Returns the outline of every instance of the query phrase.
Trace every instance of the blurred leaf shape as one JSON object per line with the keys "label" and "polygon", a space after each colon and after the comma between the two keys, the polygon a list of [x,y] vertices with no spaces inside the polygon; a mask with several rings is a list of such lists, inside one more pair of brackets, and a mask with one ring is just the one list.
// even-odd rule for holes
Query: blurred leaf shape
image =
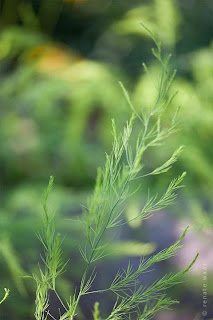
{"label": "blurred leaf shape", "polygon": [[107,249],[107,251],[109,254],[108,259],[112,258],[117,259],[124,257],[144,256],[152,254],[155,250],[157,246],[153,243],[145,243],[134,241],[121,241],[119,242],[114,242],[113,245],[109,245]]}
{"label": "blurred leaf shape", "polygon": [[5,263],[7,264],[11,274],[14,282],[17,288],[21,294],[26,294],[26,290],[21,277],[24,273],[24,272],[19,261],[18,255],[17,255],[12,246],[9,239],[8,240],[7,236],[3,236],[2,238],[1,236],[0,247],[0,253],[3,258]]}
{"label": "blurred leaf shape", "polygon": [[174,0],[156,0],[147,5],[145,4],[138,7],[132,9],[127,12],[121,20],[113,24],[112,29],[118,33],[125,35],[130,35],[134,34],[140,36],[147,37],[146,31],[141,27],[140,22],[146,25],[160,38],[161,38],[165,46],[166,45],[172,46],[175,44],[177,37],[177,31],[181,20],[181,16],[177,5]]}

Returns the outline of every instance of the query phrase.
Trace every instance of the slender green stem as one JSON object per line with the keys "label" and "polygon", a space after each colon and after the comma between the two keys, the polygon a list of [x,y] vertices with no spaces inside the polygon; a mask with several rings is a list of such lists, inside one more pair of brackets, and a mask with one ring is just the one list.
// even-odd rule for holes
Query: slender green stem
{"label": "slender green stem", "polygon": [[103,293],[111,290],[109,289],[111,288],[108,288],[104,289],[96,290],[92,291],[89,291],[83,294],[86,295],[98,293]]}
{"label": "slender green stem", "polygon": [[0,302],[1,305],[5,300],[6,300],[9,295],[10,290],[6,288],[4,288],[5,293],[4,296]]}
{"label": "slender green stem", "polygon": [[84,273],[82,278],[80,290],[74,307],[72,313],[70,320],[73,320],[76,311],[81,297],[83,295],[85,295],[85,293],[83,294],[83,288],[85,284],[87,275],[88,275],[89,270],[95,251],[99,244],[110,222],[112,215],[120,200],[125,190],[126,186],[129,181],[130,175],[126,178],[126,180],[120,193],[120,194],[116,200],[110,211],[110,213],[108,219],[97,240],[95,246],[93,246],[91,254],[89,259]]}
{"label": "slender green stem", "polygon": [[61,298],[55,289],[54,291],[61,304],[67,313],[67,311],[68,311]]}

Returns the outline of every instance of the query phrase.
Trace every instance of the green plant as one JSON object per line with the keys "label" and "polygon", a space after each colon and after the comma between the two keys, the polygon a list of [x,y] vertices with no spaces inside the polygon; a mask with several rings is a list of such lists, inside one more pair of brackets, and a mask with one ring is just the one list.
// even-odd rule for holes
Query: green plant
{"label": "green plant", "polygon": [[[161,119],[176,93],[168,93],[175,75],[175,71],[171,71],[169,65],[170,55],[163,56],[161,49],[161,44],[148,29],[146,29],[156,44],[156,49],[152,49],[153,54],[161,65],[161,73],[158,81],[154,83],[157,90],[156,100],[152,107],[144,110],[140,114],[136,111],[124,86],[120,82],[125,98],[133,113],[130,119],[126,124],[122,133],[117,132],[115,121],[112,120],[113,145],[111,153],[106,155],[106,162],[104,167],[98,169],[97,179],[93,195],[84,209],[82,220],[85,227],[86,241],[79,249],[86,264],[79,288],[70,298],[67,303],[63,303],[56,290],[56,278],[64,271],[65,265],[62,261],[62,256],[60,235],[55,232],[54,219],[54,213],[48,208],[47,201],[53,185],[53,177],[50,177],[49,185],[45,194],[43,208],[43,231],[39,236],[44,248],[43,267],[39,267],[39,274],[33,274],[37,287],[35,303],[36,307],[35,316],[36,320],[42,320],[47,319],[48,315],[55,319],[48,311],[49,299],[49,290],[54,290],[66,311],[60,316],[60,320],[71,320],[75,319],[81,297],[95,293],[103,293],[111,290],[115,295],[115,302],[112,311],[104,320],[118,320],[126,318],[130,319],[133,314],[137,315],[138,320],[147,320],[152,318],[157,311],[168,308],[177,302],[166,295],[165,290],[184,281],[184,277],[196,260],[198,255],[194,259],[190,265],[185,269],[176,273],[168,273],[148,287],[141,286],[137,279],[154,264],[174,256],[182,246],[182,242],[188,227],[184,231],[180,238],[170,247],[159,252],[148,259],[141,258],[138,268],[134,270],[130,262],[126,270],[120,270],[117,274],[109,287],[92,291],[91,287],[96,276],[94,263],[103,258],[107,253],[106,249],[109,244],[106,240],[105,236],[116,228],[120,227],[129,222],[123,220],[123,214],[125,202],[136,190],[131,190],[131,184],[137,179],[141,179],[148,176],[166,173],[177,159],[183,147],[178,148],[166,162],[150,172],[146,172],[143,165],[144,155],[148,148],[161,145],[167,137],[171,135],[176,129],[176,120],[178,108],[168,128],[161,128]],[[176,198],[176,192],[180,187],[186,172],[172,180],[168,187],[161,196],[148,194],[147,200],[139,214],[131,219],[133,220],[150,218],[153,213],[162,209],[172,204]],[[94,308],[94,319],[101,319],[98,302]],[[145,71],[149,73],[147,66],[143,64]]]}
{"label": "green plant", "polygon": [[[34,281],[25,281],[20,277],[24,269],[29,275],[33,272],[40,250],[40,245],[32,230],[32,225],[38,231],[40,219],[40,196],[46,182],[46,178],[52,174],[57,177],[57,182],[51,195],[57,208],[57,228],[63,235],[68,233],[63,244],[63,254],[64,260],[77,255],[78,247],[77,237],[80,232],[80,223],[68,224],[65,218],[80,211],[79,204],[83,204],[87,197],[84,193],[81,200],[76,194],[75,189],[90,191],[94,181],[97,165],[101,163],[104,156],[104,150],[108,150],[111,140],[109,119],[115,118],[118,131],[122,125],[121,101],[125,104],[120,95],[114,103],[108,99],[114,97],[114,92],[106,92],[110,82],[115,91],[122,91],[115,83],[115,79],[122,79],[131,94],[131,99],[136,110],[140,110],[142,101],[143,105],[150,105],[152,94],[149,76],[143,72],[139,78],[138,58],[147,62],[153,74],[157,74],[156,62],[149,53],[150,43],[137,21],[141,18],[154,32],[170,52],[175,52],[175,60],[178,70],[173,86],[180,91],[173,106],[184,105],[178,117],[181,122],[181,130],[169,138],[163,148],[152,148],[146,156],[146,168],[151,170],[166,159],[181,143],[187,146],[178,161],[168,173],[155,177],[151,176],[146,179],[146,187],[129,199],[124,211],[129,220],[139,210],[146,196],[145,192],[150,181],[152,193],[160,192],[172,177],[183,171],[189,172],[184,180],[185,188],[179,190],[178,194],[181,200],[178,205],[165,209],[168,214],[164,224],[173,223],[176,231],[182,223],[196,228],[196,242],[201,240],[201,234],[205,235],[213,225],[212,202],[213,180],[212,165],[213,111],[212,104],[213,66],[210,27],[212,20],[210,2],[203,3],[196,0],[194,7],[172,0],[131,1],[128,5],[125,1],[111,2],[106,11],[102,2],[94,0],[91,8],[90,1],[66,1],[63,12],[52,39],[45,37],[46,31],[44,27],[36,29],[27,21],[30,3],[37,14],[40,0],[24,1],[9,0],[4,2],[8,8],[5,12],[6,17],[13,15],[16,19],[9,28],[5,26],[1,15],[0,56],[1,81],[0,90],[1,115],[0,144],[1,181],[0,256],[0,282],[2,288],[9,287],[17,303],[4,303],[1,307],[1,318],[28,320],[32,316]],[[73,54],[77,54],[80,59],[81,70],[70,71],[69,91],[57,72],[49,75],[34,74],[33,61],[27,58],[49,45],[69,54],[74,63]],[[67,281],[61,276],[57,286],[64,298],[70,294],[74,281],[79,278],[83,264],[74,263],[68,268],[65,277],[72,280]],[[100,70],[102,77],[96,82],[94,67],[98,58],[98,65],[106,67],[110,71],[105,62],[110,60],[111,70],[115,65],[123,71],[107,82],[104,70]],[[144,238],[148,231],[141,220],[135,220],[124,228],[136,239]],[[190,300],[196,299],[200,295],[199,264],[191,275],[195,289]],[[59,205],[55,195],[61,187],[69,200],[65,201],[63,195]],[[196,310],[196,304],[187,300],[184,309]],[[186,284],[174,290],[191,291],[191,286]],[[92,57],[92,66],[88,69],[85,65],[88,57]],[[13,10],[9,10],[7,3],[17,3]],[[174,111],[172,104],[166,118],[168,119]],[[194,21],[201,26],[198,33],[194,25]],[[123,233],[123,229],[119,228],[116,238]],[[123,243],[116,242],[117,247],[124,248]],[[74,197],[76,204],[74,208],[70,203]],[[112,252],[115,241],[107,249]],[[23,284],[28,296],[23,296]],[[66,67],[72,70],[72,61]],[[30,12],[29,17],[31,21],[35,21]],[[82,81],[76,83],[76,75]],[[36,193],[36,198],[32,199],[32,193]],[[92,37],[85,36],[92,31]],[[104,260],[103,265],[111,262]],[[87,74],[87,80],[81,77]],[[102,84],[103,90],[98,89]],[[161,245],[157,241],[155,246]],[[73,251],[73,244],[77,245]],[[191,244],[194,240],[192,234]]]}

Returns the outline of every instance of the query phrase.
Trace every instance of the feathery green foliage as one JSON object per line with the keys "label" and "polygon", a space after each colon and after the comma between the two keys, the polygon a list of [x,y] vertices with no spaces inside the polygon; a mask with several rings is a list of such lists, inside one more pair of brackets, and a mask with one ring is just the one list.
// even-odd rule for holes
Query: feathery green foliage
{"label": "feathery green foliage", "polygon": [[33,274],[33,277],[37,284],[36,299],[35,303],[36,307],[35,316],[36,320],[42,320],[47,319],[48,311],[47,312],[48,304],[48,291],[52,290],[56,292],[56,284],[55,286],[56,277],[63,271],[64,265],[61,260],[61,246],[60,235],[55,233],[54,217],[54,213],[49,210],[47,203],[48,197],[53,185],[54,180],[52,176],[50,178],[48,187],[44,196],[43,213],[43,221],[44,229],[42,233],[43,234],[39,234],[39,238],[43,245],[45,255],[42,259],[44,263],[44,271],[40,266],[39,268],[40,276]]}
{"label": "feathery green foliage", "polygon": [[[161,74],[155,83],[157,95],[154,105],[145,110],[137,111],[131,102],[130,96],[122,83],[120,84],[127,102],[133,113],[127,122],[122,132],[117,132],[116,123],[112,119],[112,128],[113,142],[111,154],[106,154],[105,166],[98,169],[97,179],[93,195],[84,209],[82,217],[85,226],[86,242],[79,248],[86,265],[81,281],[80,286],[70,298],[68,302],[63,303],[56,291],[56,278],[63,271],[64,267],[61,258],[61,243],[60,236],[55,233],[54,214],[49,209],[47,203],[50,192],[53,185],[53,177],[51,177],[45,194],[43,207],[44,211],[43,218],[44,230],[39,236],[44,248],[43,267],[39,267],[39,275],[32,274],[37,284],[35,320],[46,320],[49,314],[48,308],[49,302],[48,292],[53,289],[63,305],[65,312],[60,316],[60,320],[74,320],[77,314],[79,302],[82,296],[95,293],[103,293],[109,290],[115,294],[115,302],[112,311],[104,320],[113,320],[130,319],[133,314],[137,315],[138,320],[144,320],[151,319],[156,312],[163,309],[167,309],[178,302],[167,297],[165,290],[184,281],[184,276],[195,262],[197,256],[185,270],[167,274],[148,287],[140,285],[139,279],[141,275],[156,263],[170,258],[176,255],[181,246],[188,227],[184,231],[180,238],[170,247],[159,252],[148,259],[141,258],[138,268],[134,270],[130,261],[126,270],[120,270],[117,274],[109,287],[94,291],[90,290],[96,276],[95,269],[95,262],[103,258],[107,253],[107,244],[105,240],[105,234],[129,222],[124,220],[123,213],[126,200],[138,190],[131,191],[132,183],[137,179],[141,180],[148,176],[162,174],[169,170],[180,154],[182,147],[178,148],[169,159],[151,172],[144,172],[144,154],[149,148],[161,145],[176,129],[176,120],[178,109],[167,128],[161,128],[161,120],[167,108],[177,93],[170,93],[170,88],[176,72],[170,70],[170,55],[163,56],[161,49],[161,43],[155,39],[154,35],[145,27],[157,46],[151,51],[161,65]],[[172,204],[177,197],[177,190],[181,187],[185,172],[178,177],[172,180],[168,187],[161,195],[150,195],[149,189],[147,199],[140,213],[132,219],[147,219],[156,212]],[[95,320],[100,319],[100,314],[97,302],[93,314]],[[143,63],[145,71],[149,73],[148,67]]]}

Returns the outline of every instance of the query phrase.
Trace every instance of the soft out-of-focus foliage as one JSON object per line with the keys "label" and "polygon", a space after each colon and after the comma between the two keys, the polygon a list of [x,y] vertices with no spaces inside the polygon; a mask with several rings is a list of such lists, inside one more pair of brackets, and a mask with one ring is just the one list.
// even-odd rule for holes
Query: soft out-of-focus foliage
{"label": "soft out-of-focus foliage", "polygon": [[94,310],[93,314],[94,320],[101,320],[99,308],[99,304],[97,301],[94,305]]}
{"label": "soft out-of-focus foliage", "polygon": [[156,0],[149,3],[134,8],[130,10],[122,17],[120,21],[116,22],[112,25],[112,29],[117,33],[130,36],[135,35],[148,37],[146,33],[140,26],[140,21],[149,26],[158,37],[162,40],[164,44],[170,47],[175,45],[177,36],[178,28],[180,21],[180,15],[178,7],[176,3],[172,0]]}
{"label": "soft out-of-focus foliage", "polygon": [[[97,166],[104,160],[104,150],[109,150],[112,138],[110,134],[111,118],[116,118],[118,127],[122,126],[127,114],[124,100],[117,82],[121,80],[131,89],[130,94],[137,108],[148,104],[152,96],[151,82],[146,75],[139,76],[141,61],[150,59],[149,50],[150,44],[146,35],[140,25],[141,21],[153,30],[173,54],[178,70],[175,86],[180,90],[174,102],[182,106],[179,113],[180,131],[173,140],[172,136],[164,149],[152,152],[147,158],[147,163],[152,169],[157,161],[170,155],[174,147],[184,143],[186,147],[175,170],[187,170],[181,208],[177,206],[176,217],[184,216],[199,233],[212,228],[213,215],[212,210],[212,145],[213,131],[212,94],[213,76],[211,32],[212,7],[209,1],[191,0],[186,1],[178,0],[128,1],[53,0],[36,0],[28,1],[6,0],[1,2],[0,13],[0,126],[1,212],[0,225],[1,285],[11,289],[10,304],[6,301],[3,305],[7,318],[22,319],[32,307],[26,297],[32,292],[29,284],[19,276],[28,272],[37,256],[37,240],[33,232],[39,227],[40,197],[49,175],[54,174],[57,180],[57,185],[62,184],[54,192],[55,203],[62,218],[57,221],[59,228],[69,235],[65,239],[65,253],[68,258],[77,248],[74,239],[79,235],[79,226],[66,221],[71,215],[75,219],[81,211],[79,203],[84,204],[93,184]],[[147,250],[147,244],[143,247],[144,238],[140,239],[142,226],[140,220],[130,223],[128,236],[133,235],[133,243],[139,241],[139,245],[130,250],[128,238],[122,253]],[[141,193],[140,199],[130,203],[126,211],[128,217],[134,216],[140,209],[141,198],[145,199],[146,195]],[[68,292],[73,288],[63,279],[62,292]],[[72,280],[77,279],[79,272],[79,265],[70,274]],[[24,299],[13,288],[11,283],[15,283],[20,293],[25,295]],[[155,186],[157,190],[168,181],[161,181]],[[146,182],[153,184],[152,178]],[[155,62],[152,69],[156,70]]]}
{"label": "soft out-of-focus foliage", "polygon": [[[97,165],[101,159],[100,144],[110,141],[102,130],[110,123],[110,118],[122,111],[121,96],[117,83],[118,75],[108,67],[99,63],[83,59],[78,55],[60,47],[55,47],[51,44],[47,45],[38,44],[26,49],[24,43],[27,43],[28,35],[23,43],[23,47],[13,48],[14,40],[18,34],[22,31],[18,29],[12,29],[10,36],[6,37],[10,48],[8,52],[5,64],[10,62],[10,55],[14,51],[20,62],[15,70],[5,75],[1,81],[0,97],[2,102],[1,117],[2,124],[1,129],[1,140],[2,150],[1,154],[2,164],[5,169],[6,180],[10,181],[11,177],[22,177],[37,176],[44,177],[52,171],[68,183],[74,179],[77,185],[79,180],[87,180],[93,178]],[[98,119],[94,116],[99,109]],[[22,30],[24,39],[26,30]],[[96,152],[96,157],[91,157]]]}

